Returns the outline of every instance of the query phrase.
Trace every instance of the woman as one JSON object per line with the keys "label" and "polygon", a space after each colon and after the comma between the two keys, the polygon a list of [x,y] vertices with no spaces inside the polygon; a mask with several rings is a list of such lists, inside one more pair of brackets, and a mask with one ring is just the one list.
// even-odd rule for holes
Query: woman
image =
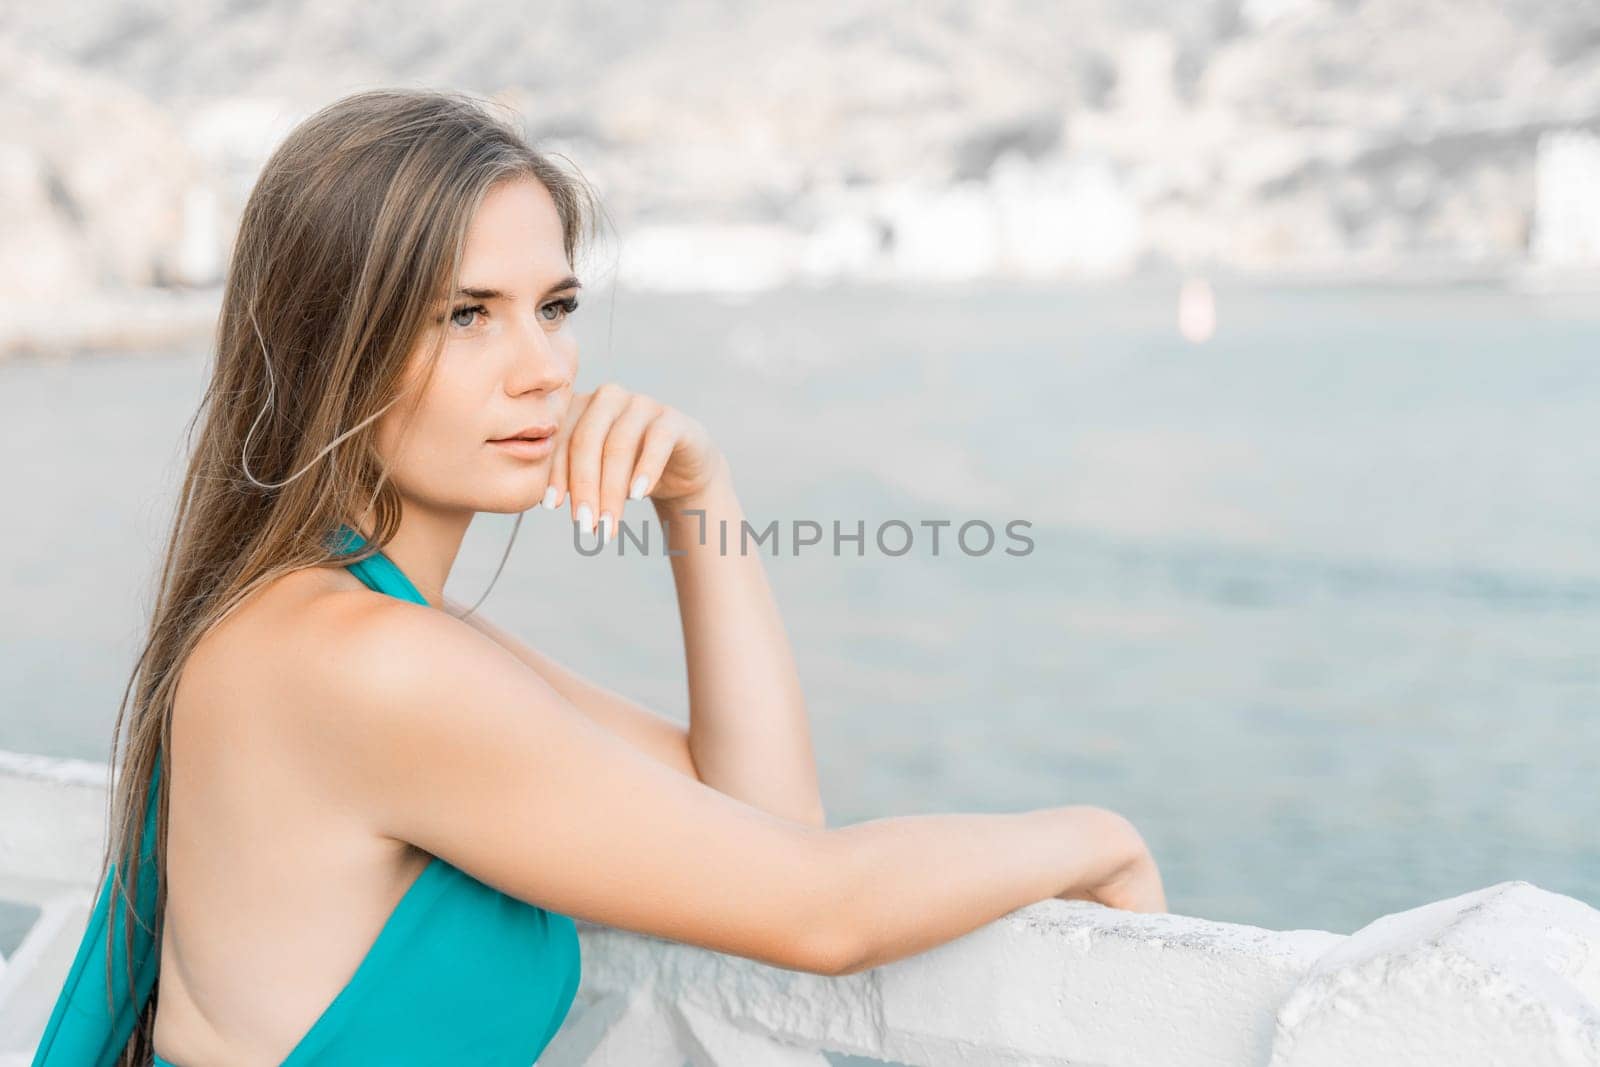
{"label": "woman", "polygon": [[[844,975],[920,952],[1051,895],[1164,911],[1160,876],[1140,836],[1124,818],[1094,806],[886,818],[830,830],[825,824],[797,674],[757,555],[719,555],[698,523],[742,518],[727,461],[693,417],[611,383],[577,394],[575,254],[594,228],[593,200],[579,180],[531,150],[511,124],[460,93],[379,90],[346,97],[305,120],[269,159],[241,218],[220,319],[217,358],[169,544],[149,638],[136,667],[103,891],[35,1064],[426,1063],[527,1065],[565,1018],[581,973],[573,916],[817,974]],[[692,701],[688,730],[573,673],[442,595],[446,579],[473,515],[567,506],[581,530],[609,537],[626,500],[647,497],[670,534]]]}

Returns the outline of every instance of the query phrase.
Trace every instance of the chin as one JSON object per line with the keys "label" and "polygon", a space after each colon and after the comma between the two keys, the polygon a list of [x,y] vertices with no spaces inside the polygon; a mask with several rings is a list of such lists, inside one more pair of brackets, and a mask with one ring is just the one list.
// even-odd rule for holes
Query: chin
{"label": "chin", "polygon": [[547,474],[542,474],[536,478],[530,478],[518,485],[501,487],[496,491],[482,494],[475,498],[471,506],[476,511],[505,514],[514,514],[526,511],[541,504],[549,481]]}

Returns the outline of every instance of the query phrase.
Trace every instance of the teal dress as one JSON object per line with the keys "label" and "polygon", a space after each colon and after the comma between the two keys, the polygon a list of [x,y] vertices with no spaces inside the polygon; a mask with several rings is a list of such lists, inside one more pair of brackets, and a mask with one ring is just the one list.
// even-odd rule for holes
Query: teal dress
{"label": "teal dress", "polygon": [[[437,1064],[530,1067],[565,1020],[580,981],[581,964],[576,925],[571,918],[502,893],[435,856],[403,895],[352,976],[283,1061],[283,1067]],[[104,943],[112,882],[109,874],[32,1063],[34,1067],[110,1067],[127,1041],[159,972],[159,947],[150,931],[135,923],[131,993],[125,971],[123,911],[118,911],[112,982],[114,1009],[107,1012]],[[347,566],[369,588],[418,603],[427,602],[395,564],[381,553]],[[151,782],[136,910],[146,926],[153,926],[157,872],[151,851],[155,837],[155,797],[161,764],[158,756]],[[343,524],[329,543],[340,554],[360,549],[366,542],[355,530]],[[179,1067],[157,1055],[153,1067]]]}

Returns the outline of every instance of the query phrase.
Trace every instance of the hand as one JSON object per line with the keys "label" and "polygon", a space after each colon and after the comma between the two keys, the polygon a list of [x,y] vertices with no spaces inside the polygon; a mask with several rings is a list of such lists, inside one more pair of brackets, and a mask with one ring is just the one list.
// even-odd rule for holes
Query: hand
{"label": "hand", "polygon": [[1111,848],[1111,861],[1083,874],[1072,886],[1057,895],[1058,899],[1094,901],[1114,908],[1144,912],[1166,912],[1167,905],[1161,878],[1154,859],[1142,837],[1126,818],[1104,809],[1080,809],[1109,825],[1095,836],[1107,835],[1121,843]]}
{"label": "hand", "polygon": [[608,541],[627,499],[677,500],[702,491],[723,469],[724,459],[701,423],[676,409],[608,381],[587,394],[576,394],[558,431],[550,481],[557,507],[563,493],[569,491],[572,516],[585,534],[603,523],[602,536]]}

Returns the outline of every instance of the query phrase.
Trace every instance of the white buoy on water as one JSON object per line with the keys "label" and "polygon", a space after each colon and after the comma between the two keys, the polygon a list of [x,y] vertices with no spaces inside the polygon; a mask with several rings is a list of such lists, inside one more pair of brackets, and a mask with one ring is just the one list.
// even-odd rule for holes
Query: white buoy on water
{"label": "white buoy on water", "polygon": [[1214,290],[1204,278],[1192,277],[1184,280],[1180,289],[1178,305],[1178,328],[1181,336],[1189,342],[1197,344],[1204,343],[1214,335],[1217,323]]}

